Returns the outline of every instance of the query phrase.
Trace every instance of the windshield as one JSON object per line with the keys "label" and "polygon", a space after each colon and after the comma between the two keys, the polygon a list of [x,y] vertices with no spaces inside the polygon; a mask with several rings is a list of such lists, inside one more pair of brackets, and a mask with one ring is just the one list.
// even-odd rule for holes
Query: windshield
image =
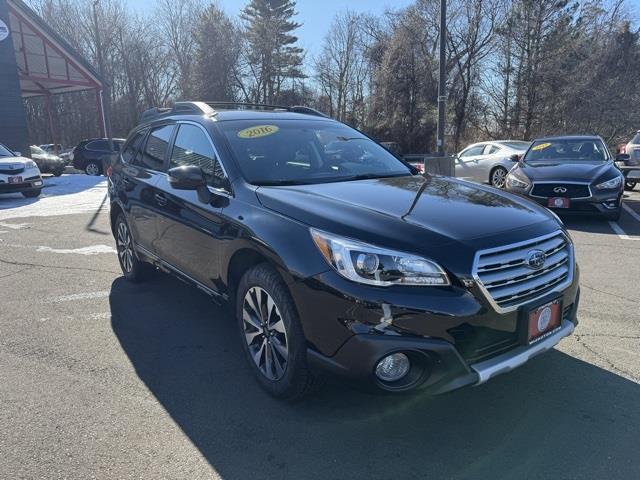
{"label": "windshield", "polygon": [[610,158],[607,150],[602,141],[598,139],[569,139],[561,140],[543,140],[535,141],[524,157],[524,162],[527,163],[544,161],[559,162],[605,162]]}
{"label": "windshield", "polygon": [[360,133],[342,124],[326,121],[269,120],[266,121],[224,121],[218,124],[225,136],[244,176],[248,182],[257,185],[305,184],[385,177],[413,175],[412,171],[404,164],[382,147]]}
{"label": "windshield", "polygon": [[4,145],[0,144],[0,156],[5,157],[11,157],[15,156],[15,154],[7,148]]}
{"label": "windshield", "polygon": [[30,149],[32,154],[46,154],[46,152],[41,148],[37,146],[31,146]]}

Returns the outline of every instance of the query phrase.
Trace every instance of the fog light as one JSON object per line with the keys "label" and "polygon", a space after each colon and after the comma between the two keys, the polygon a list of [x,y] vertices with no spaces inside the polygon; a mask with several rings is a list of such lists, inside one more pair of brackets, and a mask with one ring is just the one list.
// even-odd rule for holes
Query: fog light
{"label": "fog light", "polygon": [[403,353],[394,353],[387,356],[380,360],[377,365],[375,371],[377,377],[381,380],[387,382],[391,382],[399,380],[405,376],[406,376],[410,368],[410,362],[407,356]]}
{"label": "fog light", "polygon": [[42,185],[42,181],[37,181],[35,182],[34,183],[35,186],[40,186]]}

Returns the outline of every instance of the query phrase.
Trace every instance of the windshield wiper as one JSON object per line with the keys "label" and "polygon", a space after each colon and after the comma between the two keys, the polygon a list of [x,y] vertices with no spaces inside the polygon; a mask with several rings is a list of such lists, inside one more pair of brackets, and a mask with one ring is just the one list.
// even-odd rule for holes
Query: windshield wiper
{"label": "windshield wiper", "polygon": [[405,176],[409,176],[409,173],[379,174],[374,174],[368,173],[370,174],[362,174],[342,177],[336,178],[335,182],[336,181],[352,181],[372,179],[389,178]]}

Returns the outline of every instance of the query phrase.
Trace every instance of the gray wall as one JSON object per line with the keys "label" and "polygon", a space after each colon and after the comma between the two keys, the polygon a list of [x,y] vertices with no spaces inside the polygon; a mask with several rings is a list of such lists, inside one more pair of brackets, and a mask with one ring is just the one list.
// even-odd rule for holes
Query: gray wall
{"label": "gray wall", "polygon": [[[19,151],[26,156],[30,156],[28,130],[25,111],[21,95],[13,42],[10,34],[6,39],[0,42],[0,143],[4,144],[11,149]],[[9,27],[9,18],[7,0],[0,0],[0,19]]]}

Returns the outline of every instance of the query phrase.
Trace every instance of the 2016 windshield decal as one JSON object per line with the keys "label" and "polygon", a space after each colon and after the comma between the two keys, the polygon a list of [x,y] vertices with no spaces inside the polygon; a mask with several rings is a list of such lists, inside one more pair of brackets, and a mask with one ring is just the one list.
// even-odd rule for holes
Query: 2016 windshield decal
{"label": "2016 windshield decal", "polygon": [[537,151],[545,149],[552,145],[551,143],[542,143],[533,147],[532,148],[533,151]]}
{"label": "2016 windshield decal", "polygon": [[275,125],[259,125],[244,129],[238,132],[237,137],[245,139],[259,138],[271,135],[277,133],[280,129]]}

